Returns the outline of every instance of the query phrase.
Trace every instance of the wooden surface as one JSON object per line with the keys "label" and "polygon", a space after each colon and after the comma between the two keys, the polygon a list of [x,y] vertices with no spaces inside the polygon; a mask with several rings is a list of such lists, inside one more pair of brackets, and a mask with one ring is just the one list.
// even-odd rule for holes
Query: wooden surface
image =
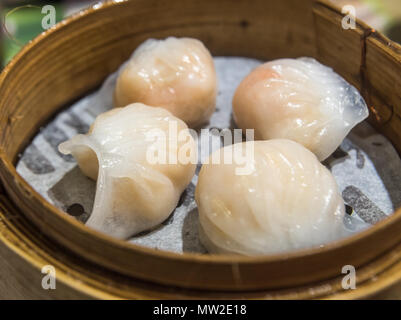
{"label": "wooden surface", "polygon": [[[15,263],[2,262],[8,271],[15,265],[22,277],[37,281],[37,271],[46,256],[60,269],[62,292],[59,298],[74,296],[145,298],[166,297],[281,297],[300,298],[357,297],[368,295],[389,285],[399,278],[401,231],[401,211],[362,233],[319,249],[306,250],[291,254],[262,257],[249,257],[179,254],[157,251],[116,240],[87,228],[45,201],[16,172],[14,165],[18,155],[39,128],[64,105],[96,87],[127,58],[137,45],[149,37],[189,36],[201,39],[214,55],[248,56],[267,60],[280,57],[313,56],[332,67],[361,90],[368,102],[372,114],[370,121],[392,141],[400,153],[401,149],[401,136],[399,95],[401,67],[399,48],[360,22],[355,30],[342,30],[340,11],[325,2],[308,0],[268,1],[256,0],[250,6],[248,1],[206,0],[201,2],[176,0],[166,3],[153,0],[137,0],[118,3],[109,3],[75,16],[35,39],[9,64],[0,77],[0,179],[2,187],[3,218],[7,223],[0,233],[2,237],[0,254]],[[358,290],[343,292],[340,283],[342,266],[348,264],[358,267]],[[47,296],[33,287],[31,295]],[[18,218],[8,220],[4,218],[11,213]],[[22,294],[23,284],[14,294]],[[24,280],[13,279],[20,285]]]}

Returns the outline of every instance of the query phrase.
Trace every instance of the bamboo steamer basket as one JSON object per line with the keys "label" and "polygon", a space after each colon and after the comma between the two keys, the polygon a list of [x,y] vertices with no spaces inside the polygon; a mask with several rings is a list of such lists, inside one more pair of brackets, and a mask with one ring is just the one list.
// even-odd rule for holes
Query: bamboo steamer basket
{"label": "bamboo steamer basket", "polygon": [[[401,278],[401,210],[363,232],[324,247],[271,256],[253,257],[180,254],[154,250],[111,238],[86,227],[44,200],[16,171],[15,165],[19,154],[25,148],[39,128],[64,106],[99,86],[108,74],[114,72],[139,44],[150,37],[187,36],[201,39],[214,55],[246,56],[266,60],[284,57],[311,56],[332,67],[362,92],[370,108],[369,122],[392,142],[397,151],[401,154],[401,48],[359,20],[355,29],[343,30],[341,10],[324,1],[310,0],[273,0],[239,1],[223,0],[183,1],[132,0],[128,1],[111,1],[96,5],[60,23],[28,44],[5,68],[0,77],[0,266],[3,278],[0,282],[0,297],[14,298],[359,298],[371,295],[393,284]],[[51,264],[57,270],[57,290],[43,290],[41,286],[41,267]],[[343,290],[341,269],[345,264],[357,267],[357,290]]]}

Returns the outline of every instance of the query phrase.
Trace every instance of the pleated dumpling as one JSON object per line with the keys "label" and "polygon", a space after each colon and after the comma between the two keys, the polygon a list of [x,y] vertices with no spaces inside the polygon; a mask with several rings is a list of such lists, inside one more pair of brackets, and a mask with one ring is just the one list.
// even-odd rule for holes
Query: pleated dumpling
{"label": "pleated dumpling", "polygon": [[151,107],[137,103],[123,108],[113,109],[97,117],[88,134],[76,136],[59,146],[60,151],[65,154],[72,154],[77,161],[83,173],[93,179],[97,180],[97,186],[94,207],[90,217],[86,224],[93,228],[119,238],[126,238],[139,232],[153,228],[165,220],[175,208],[183,191],[191,180],[195,172],[197,152],[196,144],[185,123],[163,108]]}
{"label": "pleated dumpling", "polygon": [[[216,151],[202,167],[199,176],[195,197],[198,206],[201,240],[211,253],[233,253],[247,255],[271,254],[322,245],[346,235],[346,231],[343,221],[345,210],[344,204],[336,183],[330,171],[320,163],[314,154],[296,142],[280,139],[266,141],[253,141],[235,144]],[[217,163],[215,159],[230,159],[232,154],[232,161]],[[242,170],[240,175],[238,169]]]}
{"label": "pleated dumpling", "polygon": [[339,145],[352,128],[368,116],[368,109],[359,92],[331,69],[310,58],[300,58],[298,59],[282,59],[269,62],[258,67],[254,70],[241,82],[234,95],[233,103],[234,119],[238,126],[243,129],[255,129],[255,138],[263,140],[280,138],[293,140],[303,145],[316,154],[321,161],[328,157]]}
{"label": "pleated dumpling", "polygon": [[213,59],[206,47],[198,39],[169,37],[163,40],[150,39],[146,41],[137,48],[128,62],[121,70],[117,80],[114,95],[114,107],[123,107],[130,103],[139,102],[152,106],[162,106],[192,127],[197,127],[208,121],[215,109],[217,88],[217,79]]}

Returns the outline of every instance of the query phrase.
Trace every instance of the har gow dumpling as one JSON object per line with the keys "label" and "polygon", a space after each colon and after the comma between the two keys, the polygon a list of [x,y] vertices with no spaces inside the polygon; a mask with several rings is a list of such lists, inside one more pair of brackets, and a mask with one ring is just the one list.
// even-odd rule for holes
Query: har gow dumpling
{"label": "har gow dumpling", "polygon": [[[202,166],[199,176],[195,197],[198,207],[200,226],[200,239],[209,251],[215,253],[231,253],[247,255],[271,254],[322,245],[346,235],[346,230],[343,223],[345,210],[343,200],[337,189],[337,185],[330,171],[320,163],[314,154],[296,142],[282,139],[266,141],[250,141],[236,144],[222,148],[211,155],[207,164]],[[212,158],[219,159],[230,156],[232,153],[234,157],[231,164],[213,162]],[[237,175],[237,171],[245,162],[250,169],[248,174]],[[237,161],[234,154],[245,154],[246,161]],[[241,148],[239,153],[234,152],[234,148]],[[247,148],[254,152],[243,152]]]}
{"label": "har gow dumpling", "polygon": [[233,100],[233,110],[235,122],[241,129],[255,129],[255,138],[263,140],[280,138],[293,140],[301,144],[316,154],[321,161],[327,158],[339,145],[352,128],[368,116],[368,109],[359,92],[331,69],[310,58],[301,58],[297,59],[282,59],[268,62],[256,68],[242,81],[235,93]]}
{"label": "har gow dumpling", "polygon": [[[84,135],[78,135],[60,145],[59,150],[65,154],[72,154],[84,174],[98,182],[93,210],[86,225],[109,235],[121,238],[126,238],[139,232],[153,228],[165,220],[175,208],[183,191],[190,182],[195,172],[197,147],[185,123],[163,108],[151,107],[137,103],[123,108],[117,108],[102,114],[97,117],[88,134]],[[158,159],[158,152],[165,156]],[[169,159],[176,159],[175,163]]]}
{"label": "har gow dumpling", "polygon": [[149,39],[139,46],[118,77],[114,95],[114,107],[123,107],[131,103],[139,102],[152,106],[161,106],[185,122],[191,127],[197,127],[208,121],[215,109],[217,85],[216,74],[213,60],[209,52],[199,40],[188,38],[180,38],[170,37],[164,40]]}

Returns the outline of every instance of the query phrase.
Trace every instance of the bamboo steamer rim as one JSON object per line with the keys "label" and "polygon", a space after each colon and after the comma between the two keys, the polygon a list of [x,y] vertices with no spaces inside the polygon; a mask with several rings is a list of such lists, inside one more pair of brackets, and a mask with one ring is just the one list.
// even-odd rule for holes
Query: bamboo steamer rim
{"label": "bamboo steamer rim", "polygon": [[[67,258],[54,260],[54,249],[50,248],[47,242],[42,239],[35,239],[32,227],[26,228],[8,219],[3,215],[4,209],[10,203],[6,200],[3,207],[0,201],[0,218],[5,223],[6,229],[0,223],[0,240],[26,261],[33,270],[28,271],[38,275],[44,264],[52,263],[57,269],[57,280],[58,286],[68,287],[49,293],[41,291],[35,295],[26,296],[26,298],[41,298],[70,299],[72,290],[74,299],[78,298],[115,299],[143,299],[166,298],[170,299],[191,298],[201,299],[206,297],[214,299],[219,298],[234,299],[247,297],[253,299],[295,299],[357,299],[370,297],[394,284],[401,276],[401,259],[389,263],[385,268],[381,269],[381,275],[374,281],[369,281],[369,277],[365,276],[363,281],[358,286],[358,290],[342,290],[338,286],[322,293],[321,287],[331,286],[335,281],[328,281],[289,291],[283,290],[272,292],[263,291],[237,294],[224,292],[211,292],[202,295],[197,291],[182,290],[177,292],[170,292],[162,287],[143,286],[135,284],[128,289],[121,289],[119,283],[110,277],[105,281],[97,269],[93,270],[87,265],[75,266],[69,255]],[[370,271],[373,265],[364,266],[362,272],[377,276]],[[380,258],[387,261],[392,259],[393,251]],[[4,212],[12,214],[11,206],[9,211]],[[9,290],[6,297],[10,297]],[[48,296],[53,292],[57,294]],[[26,246],[31,250],[25,250]],[[397,254],[400,258],[400,250]]]}
{"label": "bamboo steamer rim", "polygon": [[[224,265],[228,264],[233,266],[250,264],[255,265],[262,263],[277,262],[284,262],[301,258],[318,255],[322,253],[329,253],[341,248],[348,246],[373,235],[380,231],[384,232],[391,226],[401,224],[401,208],[398,208],[392,215],[369,228],[363,231],[344,239],[332,242],[322,247],[298,250],[293,252],[266,256],[259,256],[253,257],[233,255],[204,255],[192,253],[177,253],[158,250],[133,244],[126,241],[116,239],[87,227],[62,211],[49,203],[24,180],[17,172],[13,163],[15,159],[9,160],[0,146],[0,159],[2,164],[14,178],[15,182],[21,189],[23,193],[33,198],[39,199],[45,209],[51,212],[55,215],[67,225],[86,235],[95,239],[101,243],[106,243],[112,247],[133,251],[146,255],[168,260],[180,262],[198,262],[203,264]],[[6,82],[8,76],[15,66],[21,62],[26,53],[33,49],[45,39],[51,35],[62,31],[68,26],[78,22],[83,18],[91,14],[105,10],[113,6],[124,5],[128,0],[116,0],[97,4],[62,21],[52,28],[44,32],[24,47],[12,60],[5,68],[0,76],[0,88]],[[392,49],[396,54],[397,61],[401,64],[401,46],[392,42],[380,34],[372,30],[371,34],[374,38],[387,45],[390,43]],[[316,3],[326,6],[337,11],[339,10],[327,1],[317,0]],[[2,187],[7,191],[9,187],[6,185]],[[367,26],[359,21],[358,25]]]}
{"label": "bamboo steamer rim", "polygon": [[[242,298],[275,299],[357,299],[369,297],[382,291],[395,283],[401,276],[401,258],[394,263],[390,262],[375,281],[371,281],[365,276],[363,281],[358,286],[358,290],[341,290],[338,285],[325,292],[319,288],[330,286],[336,281],[328,281],[293,290],[283,290],[272,292],[264,291],[245,293],[211,292],[201,295],[199,291],[181,290],[177,292],[169,291],[162,287],[150,285],[145,287],[134,283],[129,289],[121,289],[121,284],[110,276],[105,282],[102,274],[96,269],[91,269],[87,264],[76,266],[69,256],[61,260],[54,257],[54,251],[44,239],[35,239],[32,227],[26,228],[8,218],[2,213],[11,213],[15,210],[10,207],[11,211],[3,210],[10,205],[6,199],[3,206],[0,201],[0,218],[5,224],[5,229],[0,223],[0,241],[10,248],[26,262],[32,270],[29,270],[33,277],[37,276],[44,264],[52,264],[57,270],[57,278],[58,288],[62,286],[61,290],[46,292],[40,291],[34,295],[25,296],[25,298],[41,298],[70,299],[72,290],[73,298],[120,299],[143,299],[166,298],[170,299],[191,298],[201,299],[206,297],[213,299],[219,298],[232,299]],[[380,258],[386,260],[392,260],[393,251]],[[362,272],[373,274],[369,270],[373,265],[364,266]],[[10,298],[10,292],[8,291],[6,297]],[[27,246],[31,250],[26,250]],[[0,297],[2,293],[0,289]]]}

